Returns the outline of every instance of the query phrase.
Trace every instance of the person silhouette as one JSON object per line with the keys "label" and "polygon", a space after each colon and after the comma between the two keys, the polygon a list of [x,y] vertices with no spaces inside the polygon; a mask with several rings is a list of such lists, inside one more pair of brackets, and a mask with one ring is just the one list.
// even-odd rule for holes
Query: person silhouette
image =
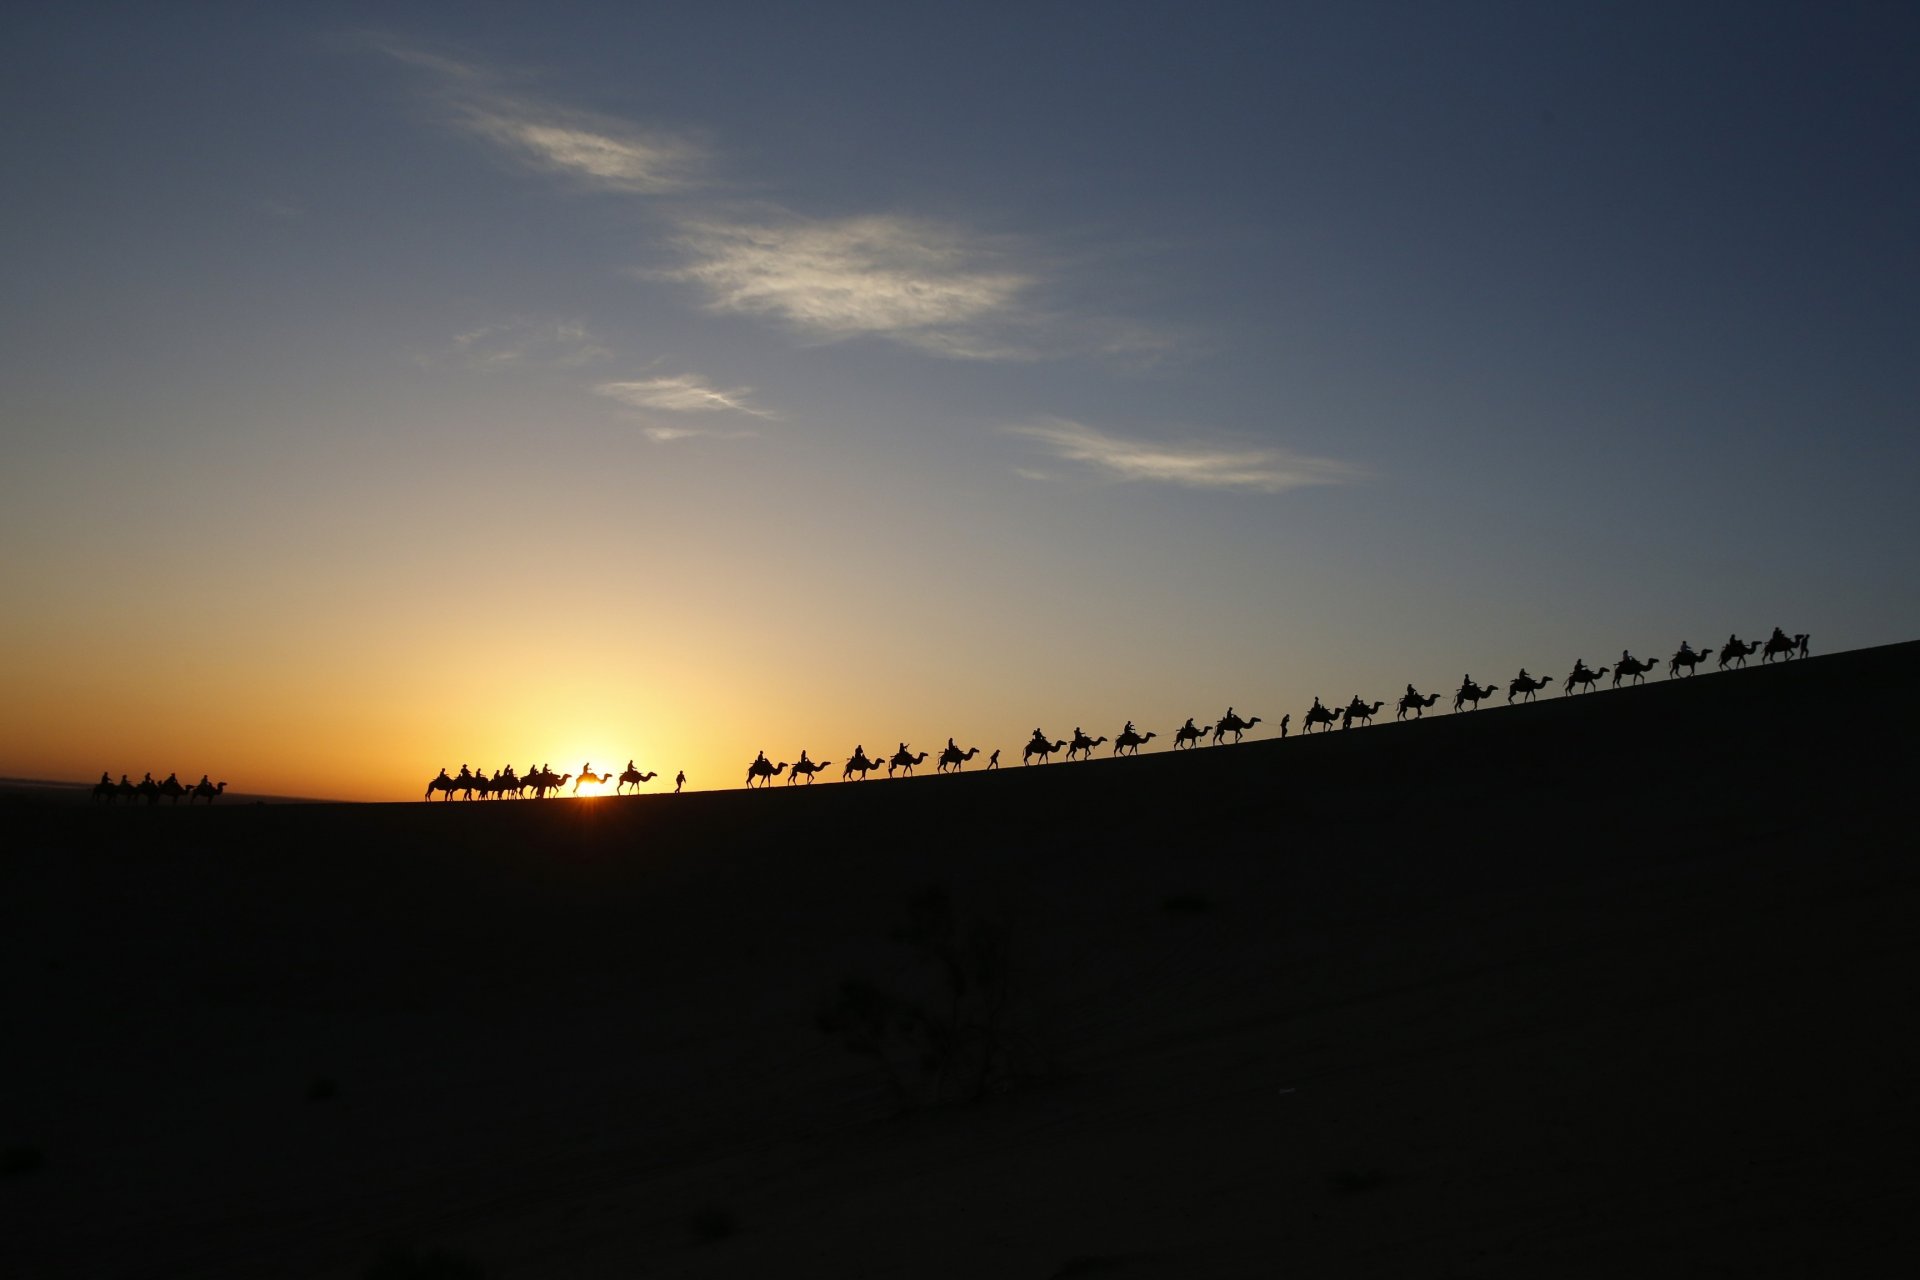
{"label": "person silhouette", "polygon": [[988,770],[997,769],[999,762],[1000,750],[996,748],[991,754],[987,768]]}
{"label": "person silhouette", "polygon": [[637,771],[634,760],[631,757],[626,768],[629,771]]}
{"label": "person silhouette", "polygon": [[949,751],[958,751],[954,738],[950,736],[947,741],[946,748]]}
{"label": "person silhouette", "polygon": [[100,785],[105,786],[111,786],[112,784],[109,772],[103,771],[100,781]]}
{"label": "person silhouette", "polygon": [[1679,650],[1680,655],[1692,656],[1694,653],[1689,641],[1683,640]]}
{"label": "person silhouette", "polygon": [[1517,679],[1520,681],[1531,683],[1531,678],[1525,667],[1521,667]]}
{"label": "person silhouette", "polygon": [[1193,717],[1187,717],[1183,729],[1184,731],[1193,732],[1197,732]]}
{"label": "person silhouette", "polygon": [[1409,682],[1406,686],[1406,697],[1410,700],[1418,701],[1421,696],[1417,691],[1413,685]]}
{"label": "person silhouette", "polygon": [[1236,719],[1234,707],[1230,705],[1227,709],[1224,719],[1230,722]]}
{"label": "person silhouette", "polygon": [[1125,737],[1135,735],[1135,729],[1133,720],[1129,719],[1126,723],[1121,736]]}
{"label": "person silhouette", "polygon": [[1290,713],[1283,715],[1280,727],[1280,736],[1283,740],[1287,737],[1290,721]]}
{"label": "person silhouette", "polygon": [[1048,744],[1048,740],[1040,728],[1036,727],[1033,731],[1031,743],[1037,746],[1044,746]]}
{"label": "person silhouette", "polygon": [[[202,777],[199,781],[198,786],[211,786],[210,779],[208,774],[203,773]],[[106,776],[103,773],[103,782]]]}
{"label": "person silhouette", "polygon": [[676,774],[674,794],[680,794],[686,780],[686,776],[683,769]]}
{"label": "person silhouette", "polygon": [[1635,661],[1632,657],[1628,649],[1623,648],[1619,662],[1622,665],[1634,665]]}
{"label": "person silhouette", "polygon": [[797,772],[801,766],[811,766],[812,762],[810,760],[806,749],[804,747],[799,754],[799,760],[795,767]]}
{"label": "person silhouette", "polygon": [[908,745],[905,741],[901,741],[898,745],[898,754],[905,756],[911,754],[908,749]]}

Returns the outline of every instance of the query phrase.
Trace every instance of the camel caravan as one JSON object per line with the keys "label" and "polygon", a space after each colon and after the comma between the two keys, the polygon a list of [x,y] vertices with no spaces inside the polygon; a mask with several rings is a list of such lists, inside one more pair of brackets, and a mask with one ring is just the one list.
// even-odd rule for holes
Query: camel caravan
{"label": "camel caravan", "polygon": [[[622,774],[596,774],[588,763],[577,773],[555,774],[543,764],[517,776],[511,766],[492,775],[463,768],[451,777],[444,768],[428,785],[425,798],[540,798],[561,794],[570,781],[575,796],[582,785],[616,782],[615,795],[634,791],[658,775],[639,772],[631,760]],[[1134,756],[1159,733],[1139,731],[1130,719],[1115,736],[1093,736],[1076,724],[1070,737],[1053,739],[1037,726],[1020,751],[1022,765],[1047,764],[1063,752],[1065,761],[1092,760],[1096,749],[1111,742],[1110,758]],[[1746,666],[1749,656],[1760,652],[1763,663],[1809,657],[1809,634],[1788,635],[1776,626],[1768,640],[1743,642],[1734,634],[1717,650],[1717,671]],[[1579,658],[1561,682],[1563,697],[1593,691],[1611,673],[1611,688],[1640,683],[1659,663],[1636,658],[1624,648],[1616,662],[1592,668]],[[1174,752],[1237,743],[1263,718],[1242,716],[1230,705],[1223,717],[1201,724],[1192,716],[1170,734]],[[841,781],[861,781],[883,768],[888,778],[913,776],[931,754],[902,741],[895,752],[870,755],[858,743],[842,764]],[[812,759],[804,747],[795,761],[772,761],[763,749],[746,768],[744,786],[764,790],[783,777],[785,786],[810,785],[836,761]],[[1369,726],[1388,703],[1382,698],[1370,702],[1356,694],[1346,704],[1329,708],[1317,695],[1303,716],[1303,734]],[[1560,678],[1532,676],[1524,666],[1506,685],[1506,704],[1531,702]],[[1395,720],[1419,719],[1443,697],[1440,692],[1422,693],[1410,682],[1395,703]],[[951,737],[934,758],[936,774],[959,774],[982,752],[980,746],[961,747]],[[1498,692],[1498,683],[1479,684],[1467,673],[1453,696],[1454,713],[1474,710]],[[1690,675],[1716,653],[1714,649],[1696,650],[1684,640],[1668,662],[1668,678]],[[104,776],[95,796],[146,793],[130,786],[123,777],[117,788]],[[211,799],[219,793],[204,780],[191,794]],[[155,784],[154,801],[171,785],[181,794],[189,794],[170,777],[167,784]],[[993,749],[983,771],[999,770],[1001,751]],[[1279,738],[1289,736],[1291,714],[1279,721]],[[683,771],[674,781],[677,794],[686,781]]]}
{"label": "camel caravan", "polygon": [[[625,794],[630,787],[636,795],[640,786],[658,776],[657,772],[640,772],[631,759],[620,774],[594,772],[590,763],[584,764],[579,772],[556,774],[545,765],[530,766],[524,775],[517,775],[511,765],[490,775],[484,770],[475,771],[463,764],[458,774],[450,776],[444,766],[427,785],[424,799],[431,800],[437,794],[449,802],[457,792],[463,799],[528,798],[543,799],[551,795],[559,795],[568,782],[572,782],[571,794],[578,795],[580,786],[616,783],[615,795]],[[677,792],[684,783],[683,773],[675,786]]]}
{"label": "camel caravan", "polygon": [[108,772],[104,772],[91,791],[92,800],[110,805],[117,800],[142,801],[155,806],[163,798],[176,805],[184,797],[191,806],[196,800],[205,800],[209,805],[225,792],[227,782],[212,783],[205,773],[197,784],[190,786],[180,783],[176,774],[170,772],[164,781],[155,782],[151,773],[147,772],[140,783],[132,783],[124,772],[116,783]]}

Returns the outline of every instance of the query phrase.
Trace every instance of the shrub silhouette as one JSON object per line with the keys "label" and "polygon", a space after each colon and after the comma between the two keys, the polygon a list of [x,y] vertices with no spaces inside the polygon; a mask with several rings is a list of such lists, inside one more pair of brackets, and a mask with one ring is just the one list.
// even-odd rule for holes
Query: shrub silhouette
{"label": "shrub silhouette", "polygon": [[854,976],[842,982],[836,998],[819,1012],[817,1025],[851,1052],[873,1060],[885,1076],[897,1102],[903,1106],[977,1100],[1011,1083],[1013,1047],[1009,1029],[1009,929],[981,920],[962,920],[945,890],[935,886],[909,900],[907,923],[892,933],[892,940],[906,950],[908,961],[895,988]]}

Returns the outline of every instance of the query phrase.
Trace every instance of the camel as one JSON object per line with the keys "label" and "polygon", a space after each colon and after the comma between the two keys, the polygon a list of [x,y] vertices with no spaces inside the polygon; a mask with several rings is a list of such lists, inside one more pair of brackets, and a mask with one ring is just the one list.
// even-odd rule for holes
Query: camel
{"label": "camel", "polygon": [[1339,718],[1339,714],[1327,708],[1316,699],[1315,704],[1305,713],[1303,734],[1310,734],[1316,724],[1320,724],[1330,731],[1334,721]]}
{"label": "camel", "polygon": [[1190,720],[1188,725],[1182,727],[1175,732],[1174,750],[1178,750],[1183,747],[1197,748],[1200,740],[1209,731],[1203,728],[1192,726]]}
{"label": "camel", "polygon": [[1411,709],[1415,715],[1416,719],[1420,718],[1424,709],[1433,706],[1440,696],[1437,692],[1423,697],[1416,692],[1402,697],[1399,701],[1396,720],[1403,719],[1406,713]]}
{"label": "camel", "polygon": [[1797,655],[1806,657],[1807,641],[1809,637],[1805,634],[1797,634],[1791,638],[1787,636],[1776,627],[1773,636],[1766,642],[1763,653],[1763,663],[1769,663],[1777,656],[1781,656],[1785,660],[1790,660]]}
{"label": "camel", "polygon": [[1028,742],[1023,749],[1023,764],[1030,764],[1035,755],[1039,756],[1043,764],[1047,762],[1050,755],[1066,746],[1065,740],[1057,740],[1050,744],[1043,739],[1036,739]]}
{"label": "camel", "polygon": [[1680,669],[1684,667],[1687,675],[1693,674],[1694,667],[1704,662],[1708,655],[1703,652],[1696,652],[1689,648],[1684,648],[1675,653],[1669,663],[1669,674],[1670,678],[1680,673]]}
{"label": "camel", "polygon": [[94,786],[91,792],[92,799],[96,801],[104,800],[110,804],[120,795],[119,785],[109,780],[104,773],[101,781]]}
{"label": "camel", "polygon": [[456,787],[453,780],[442,767],[437,776],[428,782],[423,799],[430,801],[432,796],[436,791],[444,793],[445,799],[451,800],[452,794]]}
{"label": "camel", "polygon": [[965,762],[972,759],[979,751],[978,746],[970,748],[963,753],[955,746],[950,746],[941,753],[936,767],[938,772],[945,772],[950,768],[955,772],[962,771]]}
{"label": "camel", "polygon": [[777,765],[769,764],[762,752],[749,766],[746,778],[746,785],[750,789],[758,777],[763,788],[770,785],[772,779],[780,775],[787,767],[787,762],[781,762]]}
{"label": "camel", "polygon": [[619,775],[616,787],[616,795],[621,794],[623,788],[630,785],[637,792],[638,786],[651,780],[658,775],[656,771],[641,772],[630,766]]}
{"label": "camel", "polygon": [[868,772],[880,767],[877,762],[867,757],[862,748],[857,748],[855,753],[848,761],[843,770],[843,781],[849,779],[854,773],[858,772],[862,781]]}
{"label": "camel", "polygon": [[1615,667],[1612,687],[1617,688],[1623,678],[1630,678],[1634,684],[1643,683],[1644,674],[1654,669],[1657,663],[1651,660],[1645,661],[1634,659],[1628,654]]}
{"label": "camel", "polygon": [[182,797],[189,794],[190,789],[179,782],[176,775],[170,773],[166,780],[157,786],[155,793],[149,797],[150,803],[157,803],[158,798],[163,795],[169,798],[172,803],[176,805]]}
{"label": "camel", "polygon": [[570,773],[555,775],[548,769],[531,770],[524,780],[524,785],[532,790],[536,799],[544,799],[549,792],[557,792],[574,775]]}
{"label": "camel", "polygon": [[[1570,695],[1578,691],[1584,691],[1590,686],[1597,684],[1600,678],[1610,670],[1606,665],[1597,669],[1589,670],[1582,666],[1577,666],[1566,679],[1564,686],[1564,693]],[[1580,687],[1576,691],[1576,684]]]}
{"label": "camel", "polygon": [[1510,682],[1507,702],[1511,703],[1516,694],[1523,695],[1522,701],[1534,701],[1537,691],[1550,685],[1552,681],[1551,678],[1532,678],[1525,675],[1523,668],[1523,673]]}
{"label": "camel", "polygon": [[1090,738],[1082,732],[1076,731],[1066,753],[1066,759],[1072,760],[1076,754],[1082,754],[1090,760],[1092,748],[1108,741],[1107,737],[1103,735],[1098,738]]}
{"label": "camel", "polygon": [[1341,711],[1343,730],[1348,729],[1355,720],[1370,725],[1373,717],[1385,703],[1378,699],[1369,706],[1357,697]]}
{"label": "camel", "polygon": [[1213,731],[1212,745],[1220,745],[1228,733],[1232,733],[1234,742],[1239,743],[1242,739],[1244,732],[1262,720],[1259,716],[1243,719],[1236,714],[1230,714],[1217,722]]}
{"label": "camel", "polygon": [[600,775],[593,772],[587,766],[575,781],[571,793],[577,796],[579,788],[582,784],[591,783],[597,785],[616,780],[613,774]]}
{"label": "camel", "polygon": [[1730,636],[1729,642],[1721,648],[1718,658],[1717,669],[1723,670],[1731,663],[1740,667],[1745,667],[1747,657],[1760,649],[1761,643],[1757,641],[1742,643],[1736,637]]}
{"label": "camel", "polygon": [[813,775],[829,767],[832,761],[816,762],[805,759],[792,765],[787,780],[788,786],[804,775],[809,786],[813,780]]}
{"label": "camel", "polygon": [[119,797],[131,801],[139,795],[137,786],[129,781],[127,775],[123,773],[120,781],[116,784],[115,789]]}
{"label": "camel", "polygon": [[191,806],[195,799],[205,798],[209,805],[223,793],[227,784],[224,780],[216,785],[204,780],[192,788],[188,796],[188,802]]}
{"label": "camel", "polygon": [[1112,753],[1116,757],[1122,754],[1137,755],[1140,747],[1158,735],[1151,731],[1143,735],[1133,731],[1124,731],[1115,741]]}
{"label": "camel", "polygon": [[1479,701],[1488,697],[1497,690],[1496,686],[1479,686],[1470,681],[1466,681],[1457,692],[1453,706],[1454,712],[1460,712],[1464,703],[1476,708]]}
{"label": "camel", "polygon": [[903,769],[910,778],[915,767],[927,758],[927,754],[924,750],[916,755],[910,753],[903,747],[890,758],[887,765],[888,777],[893,777],[896,768]]}

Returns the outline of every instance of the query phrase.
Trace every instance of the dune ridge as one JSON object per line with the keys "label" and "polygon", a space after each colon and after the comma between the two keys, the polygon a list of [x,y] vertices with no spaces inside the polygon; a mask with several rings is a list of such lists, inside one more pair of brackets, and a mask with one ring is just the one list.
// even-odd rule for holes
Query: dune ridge
{"label": "dune ridge", "polygon": [[[1911,819],[1920,642],[1285,741],[888,782],[502,805],[301,805],[119,810],[13,803],[0,899],[6,1004],[13,1022],[0,1138],[30,1166],[0,1182],[0,1266],[21,1275],[360,1276],[397,1241],[454,1252],[492,1276],[1131,1276],[1880,1274],[1906,1248],[1916,1059],[1905,1026],[1916,967]],[[895,936],[929,887],[1006,940],[1009,1053],[984,1101],[902,1105],[885,1072],[817,1024],[846,978],[925,995],[927,976]]]}

